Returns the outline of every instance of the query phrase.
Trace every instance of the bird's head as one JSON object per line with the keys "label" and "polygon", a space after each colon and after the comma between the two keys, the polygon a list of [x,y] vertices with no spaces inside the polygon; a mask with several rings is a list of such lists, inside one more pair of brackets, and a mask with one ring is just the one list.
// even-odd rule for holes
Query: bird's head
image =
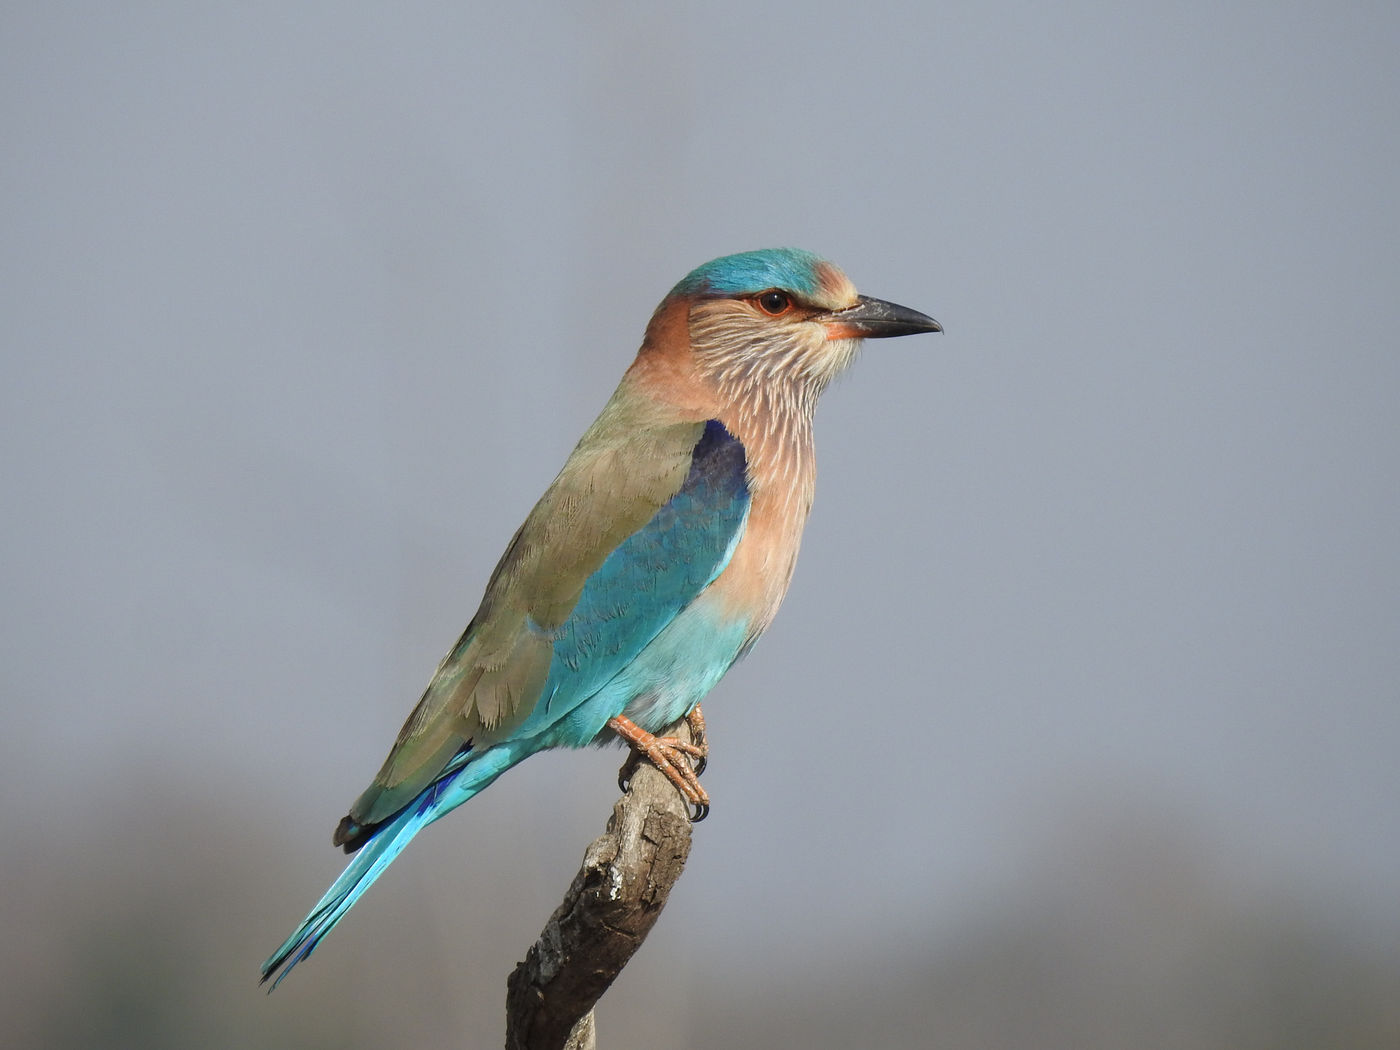
{"label": "bird's head", "polygon": [[696,365],[735,398],[756,394],[770,405],[780,399],[809,414],[825,386],[852,361],[863,339],[942,331],[937,321],[917,311],[859,294],[839,267],[809,252],[795,249],[767,249],[726,256],[699,266],[674,287],[658,311],[658,319],[685,304],[690,345]]}

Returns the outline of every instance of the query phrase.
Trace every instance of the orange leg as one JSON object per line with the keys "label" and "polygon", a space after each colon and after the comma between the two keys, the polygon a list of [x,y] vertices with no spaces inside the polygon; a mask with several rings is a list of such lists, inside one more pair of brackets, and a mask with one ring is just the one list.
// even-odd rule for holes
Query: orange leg
{"label": "orange leg", "polygon": [[686,719],[691,731],[692,741],[695,746],[699,748],[698,760],[695,765],[694,771],[697,777],[703,774],[706,768],[709,750],[708,745],[705,719],[698,703],[687,715]]}
{"label": "orange leg", "polygon": [[710,798],[698,781],[698,768],[692,768],[692,758],[701,769],[708,749],[704,739],[704,721],[697,709],[687,718],[697,743],[689,743],[674,737],[658,737],[646,731],[624,716],[616,716],[606,723],[633,751],[619,773],[619,786],[626,791],[638,761],[644,757],[673,784],[692,807],[691,821],[697,822],[707,817],[710,807]]}

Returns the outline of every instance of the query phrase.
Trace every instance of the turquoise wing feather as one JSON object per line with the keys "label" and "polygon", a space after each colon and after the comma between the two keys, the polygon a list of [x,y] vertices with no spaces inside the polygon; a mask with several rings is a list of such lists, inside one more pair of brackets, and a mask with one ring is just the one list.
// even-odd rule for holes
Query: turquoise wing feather
{"label": "turquoise wing feather", "polygon": [[718,421],[709,421],[695,447],[687,477],[679,490],[644,527],[626,539],[588,580],[572,613],[553,639],[553,656],[542,704],[521,729],[524,736],[534,727],[553,722],[593,695],[624,668],[723,570],[742,532],[750,504],[743,447]]}

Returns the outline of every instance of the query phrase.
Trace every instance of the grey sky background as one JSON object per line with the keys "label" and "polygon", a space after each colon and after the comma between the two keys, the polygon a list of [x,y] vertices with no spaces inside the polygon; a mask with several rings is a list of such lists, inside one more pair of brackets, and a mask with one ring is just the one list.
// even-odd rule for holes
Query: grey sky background
{"label": "grey sky background", "polygon": [[[356,988],[355,1024],[440,1024],[497,1045],[505,976],[548,916],[613,800],[618,753],[537,756],[420,839],[276,997],[254,995],[256,968],[340,869],[328,837],[474,607],[500,550],[615,385],[658,298],[694,265],[731,251],[792,244],[826,254],[866,292],[931,313],[946,335],[873,344],[819,411],[820,486],[795,584],[773,630],[710,697],[712,813],[659,930],[608,1001],[615,1032],[641,1001],[699,1019],[698,986],[734,990],[801,973],[870,977],[885,956],[935,958],[969,930],[1032,906],[1047,885],[1091,888],[1120,861],[1219,901],[1272,901],[1357,941],[1395,939],[1400,868],[1400,554],[1397,133],[1400,129],[1400,12],[1394,5],[826,4],[285,6],[80,5],[14,5],[0,19],[0,429],[6,510],[0,517],[4,908],[46,934],[39,956],[0,959],[40,998],[126,913],[141,930],[178,911],[162,966],[197,971],[228,1019],[257,1014],[271,1044]],[[411,994],[373,998],[378,975],[422,972]]]}

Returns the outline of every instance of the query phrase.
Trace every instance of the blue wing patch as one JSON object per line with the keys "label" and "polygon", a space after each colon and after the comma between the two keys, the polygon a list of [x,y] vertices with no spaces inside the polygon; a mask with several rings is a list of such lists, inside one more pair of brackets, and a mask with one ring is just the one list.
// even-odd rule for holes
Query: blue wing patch
{"label": "blue wing patch", "polygon": [[618,546],[586,583],[571,615],[554,636],[552,661],[541,703],[521,731],[522,737],[541,724],[551,723],[598,691],[644,649],[724,569],[743,530],[750,503],[744,447],[718,420],[709,420],[694,449],[689,473],[678,491],[649,522]]}

